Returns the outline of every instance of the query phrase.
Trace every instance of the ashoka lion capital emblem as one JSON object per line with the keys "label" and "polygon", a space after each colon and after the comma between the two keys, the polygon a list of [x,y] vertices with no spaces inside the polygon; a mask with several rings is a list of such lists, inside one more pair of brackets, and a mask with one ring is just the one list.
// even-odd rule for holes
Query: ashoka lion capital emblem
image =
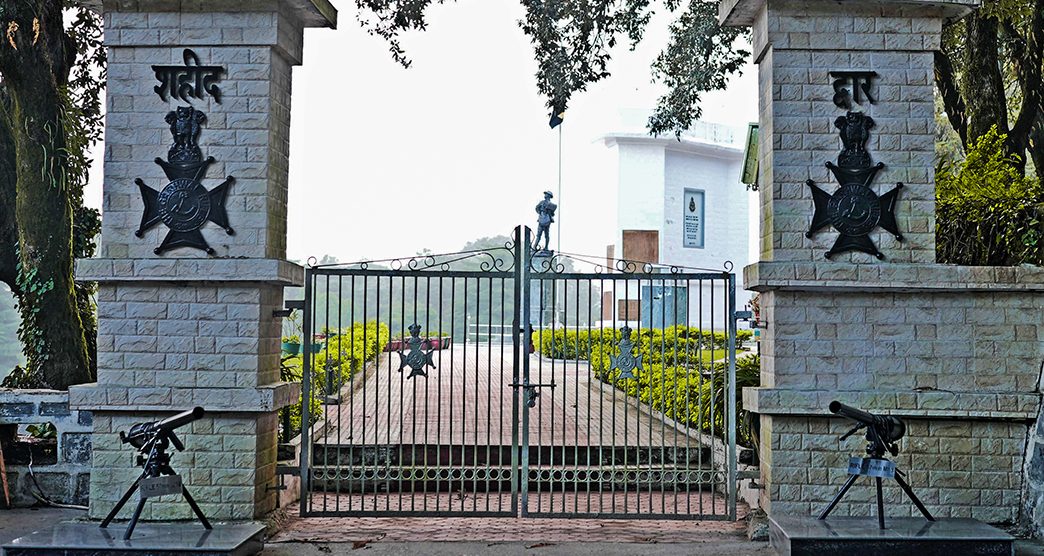
{"label": "ashoka lion capital emblem", "polygon": [[161,222],[168,227],[169,231],[160,246],[153,250],[157,255],[180,246],[201,249],[212,255],[216,252],[207,244],[200,230],[208,221],[217,224],[229,235],[233,235],[234,231],[229,224],[225,203],[229,187],[236,181],[229,175],[224,182],[209,191],[201,184],[209,166],[216,161],[213,157],[204,158],[196,140],[206,119],[205,114],[191,107],[179,107],[167,114],[165,120],[169,125],[173,140],[166,161],[156,157],[155,163],[161,167],[170,181],[161,191],[156,191],[139,178],[135,180],[143,198],[144,210],[140,226],[135,235],[141,239],[147,230]]}
{"label": "ashoka lion capital emblem", "polygon": [[835,125],[839,130],[843,147],[836,165],[830,162],[825,164],[836,178],[841,187],[831,195],[819,188],[812,179],[805,183],[811,188],[814,204],[814,214],[806,237],[811,238],[813,234],[829,224],[840,233],[831,249],[825,254],[826,258],[845,251],[856,250],[870,254],[879,259],[885,258],[868,236],[878,226],[893,234],[897,240],[902,241],[894,212],[899,192],[904,186],[901,182],[888,192],[879,197],[870,187],[876,173],[886,166],[882,163],[873,164],[865,147],[875,123],[872,118],[860,112],[849,112],[844,116],[836,118]]}

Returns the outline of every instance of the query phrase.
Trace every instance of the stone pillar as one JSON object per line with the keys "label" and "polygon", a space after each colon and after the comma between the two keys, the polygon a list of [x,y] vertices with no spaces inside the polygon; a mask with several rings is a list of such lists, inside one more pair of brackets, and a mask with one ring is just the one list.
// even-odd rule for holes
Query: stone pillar
{"label": "stone pillar", "polygon": [[[744,406],[760,415],[763,500],[770,514],[816,515],[845,481],[847,458],[861,453],[864,443],[858,437],[839,445],[837,438],[853,424],[830,416],[826,408],[831,400],[907,418],[909,430],[896,463],[907,470],[913,487],[936,517],[973,517],[996,523],[1018,519],[1028,431],[1040,403],[1036,390],[1044,357],[1044,272],[1038,268],[981,268],[934,264],[934,176],[933,51],[939,47],[943,21],[964,15],[977,4],[970,0],[921,0],[857,2],[766,0],[726,0],[720,10],[725,25],[752,26],[760,84],[761,260],[745,269],[745,287],[760,292],[763,322],[761,388],[744,391]],[[850,112],[868,115],[876,122],[864,144],[873,162],[886,164],[868,185],[879,198],[902,182],[894,212],[901,241],[880,226],[865,235],[884,258],[853,250],[824,257],[841,235],[830,224],[806,238],[816,210],[810,180],[827,195],[836,195],[840,184],[824,163],[844,164],[838,157],[844,146],[834,121]],[[835,104],[837,72],[875,72],[858,105]],[[868,515],[873,491],[865,479],[846,496],[835,515]],[[886,490],[889,515],[920,515],[894,486]],[[840,84],[853,93],[851,80]],[[859,220],[851,210],[848,225]]]}
{"label": "stone pillar", "polygon": [[[90,517],[104,517],[138,473],[131,448],[120,444],[117,434],[136,422],[151,421],[197,405],[207,410],[206,418],[178,431],[188,450],[173,457],[173,464],[207,516],[219,520],[254,519],[275,508],[277,411],[298,398],[298,386],[279,382],[281,320],[272,312],[283,308],[283,286],[301,284],[304,270],[285,260],[291,80],[292,67],[301,63],[304,27],[334,27],[337,13],[326,0],[225,0],[205,2],[104,1],[105,41],[109,55],[103,202],[103,228],[100,258],[77,261],[77,279],[99,281],[98,383],[70,388],[70,404],[94,412]],[[163,497],[147,505],[145,519],[191,518],[191,512],[180,496]],[[174,70],[167,87],[159,79]]]}

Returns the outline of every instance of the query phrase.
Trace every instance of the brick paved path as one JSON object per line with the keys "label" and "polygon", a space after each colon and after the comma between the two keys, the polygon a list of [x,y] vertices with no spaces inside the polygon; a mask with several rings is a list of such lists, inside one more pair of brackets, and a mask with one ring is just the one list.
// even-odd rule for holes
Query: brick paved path
{"label": "brick paved path", "polygon": [[[427,369],[428,376],[408,379],[409,368],[400,373],[398,354],[383,354],[378,364],[344,388],[345,395],[341,405],[328,406],[322,422],[329,428],[324,441],[333,444],[355,444],[396,445],[404,443],[477,446],[512,445],[512,375],[511,346],[496,344],[455,345],[452,349],[434,352],[435,369]],[[531,384],[556,384],[555,388],[540,388],[538,403],[530,412],[529,439],[531,445],[580,446],[700,446],[698,435],[688,435],[683,427],[675,427],[639,408],[620,390],[593,378],[586,361],[559,361],[544,359],[535,354],[531,358]]]}

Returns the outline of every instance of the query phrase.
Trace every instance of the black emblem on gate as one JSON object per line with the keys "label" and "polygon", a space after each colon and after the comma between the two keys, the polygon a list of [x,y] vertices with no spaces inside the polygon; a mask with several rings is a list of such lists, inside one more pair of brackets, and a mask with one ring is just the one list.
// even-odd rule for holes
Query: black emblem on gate
{"label": "black emblem on gate", "polygon": [[[430,343],[420,338],[419,335],[421,328],[416,322],[408,328],[412,337],[407,342],[409,346],[409,354],[400,349],[398,353],[400,357],[400,363],[399,372],[403,371],[408,366],[411,370],[410,374],[405,378],[411,378],[415,376],[427,376],[426,371],[427,367],[435,368],[432,355],[434,350],[430,347]],[[429,351],[424,351],[426,347]]]}
{"label": "black emblem on gate", "polygon": [[875,124],[872,118],[860,112],[849,112],[844,116],[837,118],[834,125],[839,129],[843,147],[836,165],[830,162],[825,163],[841,186],[832,196],[818,187],[812,179],[805,183],[811,188],[815,208],[813,220],[805,237],[811,238],[813,234],[829,224],[840,233],[833,247],[825,254],[828,259],[836,254],[856,249],[881,259],[885,258],[867,235],[879,226],[892,234],[902,242],[894,211],[899,192],[904,187],[900,181],[893,189],[879,197],[870,187],[877,172],[884,168],[884,163],[873,164],[866,147],[871,130]]}
{"label": "black emblem on gate", "polygon": [[212,255],[216,252],[207,244],[200,230],[208,220],[223,228],[228,235],[233,235],[234,231],[229,224],[225,203],[229,187],[236,181],[229,175],[224,182],[209,191],[201,184],[209,166],[216,161],[213,157],[204,158],[196,140],[207,117],[201,112],[191,107],[179,107],[174,111],[168,113],[165,120],[170,126],[173,142],[168,152],[168,160],[155,159],[170,181],[161,191],[156,191],[139,178],[134,181],[139,187],[144,203],[144,210],[140,226],[135,235],[140,238],[150,228],[161,222],[169,228],[169,232],[159,247],[153,250],[157,254],[179,247],[189,247],[201,249]]}
{"label": "black emblem on gate", "polygon": [[636,357],[633,343],[631,339],[632,330],[629,327],[625,326],[620,329],[622,338],[619,344],[620,355],[614,356],[610,356],[610,369],[618,369],[620,372],[619,379],[634,379],[633,370],[645,371],[643,370],[640,352]]}

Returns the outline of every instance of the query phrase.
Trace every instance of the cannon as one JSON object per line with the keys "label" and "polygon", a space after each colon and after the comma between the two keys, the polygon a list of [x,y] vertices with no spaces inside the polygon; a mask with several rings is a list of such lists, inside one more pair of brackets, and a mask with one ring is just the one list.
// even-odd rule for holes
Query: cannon
{"label": "cannon", "polygon": [[138,466],[143,468],[142,472],[100,524],[100,528],[106,528],[129,500],[135,491],[140,490],[140,498],[122,539],[129,540],[144,508],[145,503],[149,498],[163,495],[181,493],[206,530],[212,530],[211,525],[170,464],[171,455],[165,451],[172,446],[178,451],[184,451],[185,447],[174,431],[203,417],[206,411],[201,407],[195,407],[162,420],[133,424],[126,433],[122,431],[118,435],[123,444],[129,444],[138,451],[136,461]]}

